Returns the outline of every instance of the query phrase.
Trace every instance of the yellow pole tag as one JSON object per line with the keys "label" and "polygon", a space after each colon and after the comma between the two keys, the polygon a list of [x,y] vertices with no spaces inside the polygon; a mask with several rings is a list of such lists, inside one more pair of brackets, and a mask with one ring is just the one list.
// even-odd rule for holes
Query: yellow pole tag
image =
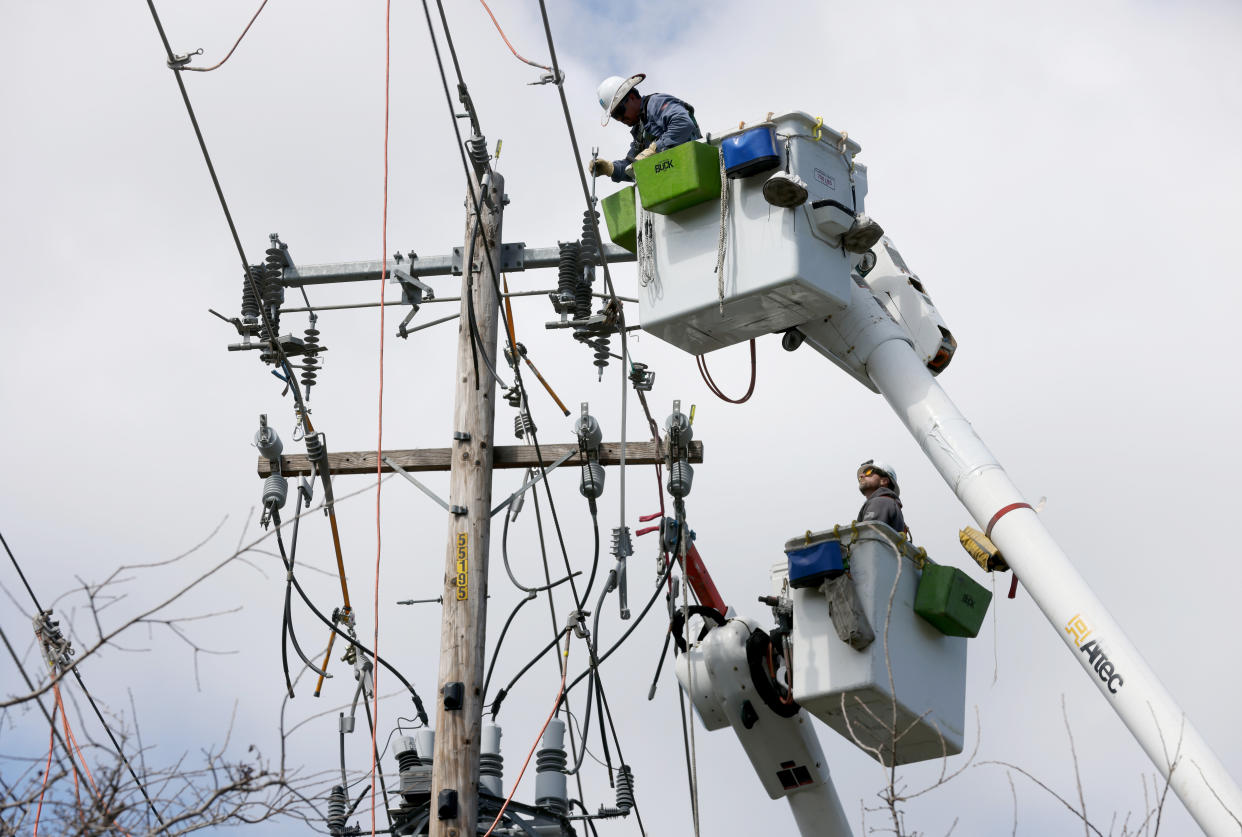
{"label": "yellow pole tag", "polygon": [[468,600],[468,533],[462,532],[457,535],[456,568],[456,597],[458,601]]}

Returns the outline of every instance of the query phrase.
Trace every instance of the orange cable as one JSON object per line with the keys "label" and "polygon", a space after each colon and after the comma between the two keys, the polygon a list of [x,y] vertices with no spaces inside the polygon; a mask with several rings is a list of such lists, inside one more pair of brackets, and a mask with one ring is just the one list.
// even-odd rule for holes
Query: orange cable
{"label": "orange cable", "polygon": [[[100,803],[104,813],[108,814],[107,807],[90,770],[86,759],[76,739],[70,726],[67,711],[64,706],[62,697],[58,682],[53,685],[56,702],[59,707],[67,739],[81,762],[91,787]],[[114,821],[113,826],[122,832],[126,837],[130,837],[129,833]],[[77,790],[77,775],[75,770],[75,794]]]}
{"label": "orange cable", "polygon": [[208,72],[218,68],[228,61],[268,2],[268,0],[263,0],[259,7],[233,46],[225,57],[219,62],[211,67],[201,68],[192,67],[187,65],[178,69],[199,72]]}
{"label": "orange cable", "polygon": [[379,694],[378,678],[379,640],[379,607],[380,563],[382,551],[381,528],[382,451],[384,367],[385,308],[384,293],[387,276],[387,230],[389,163],[390,42],[391,0],[386,0],[385,21],[385,68],[383,154],[384,164],[383,191],[380,314],[379,376],[377,443],[376,554],[374,600],[374,624],[373,649],[377,664],[372,667],[373,707],[371,729],[371,829],[373,837],[376,833],[376,809],[377,731],[379,724],[378,706]]}
{"label": "orange cable", "polygon": [[38,837],[38,833],[44,797],[50,772],[50,768],[55,742],[55,715],[56,709],[54,709],[49,736],[49,751],[44,773],[34,827],[33,837]]}
{"label": "orange cable", "polygon": [[514,56],[524,63],[534,67],[553,72],[552,68],[529,60],[518,54],[508,39],[504,32],[485,0],[480,0],[484,8],[493,22],[505,43],[507,45]]}
{"label": "orange cable", "polygon": [[567,660],[572,632],[566,634],[566,647],[563,653],[562,670],[562,676],[559,689],[552,710],[537,736],[533,745],[527,756],[507,798],[483,837],[490,837],[511,801],[535,751],[548,725],[556,713],[562,696],[564,692],[568,667]]}

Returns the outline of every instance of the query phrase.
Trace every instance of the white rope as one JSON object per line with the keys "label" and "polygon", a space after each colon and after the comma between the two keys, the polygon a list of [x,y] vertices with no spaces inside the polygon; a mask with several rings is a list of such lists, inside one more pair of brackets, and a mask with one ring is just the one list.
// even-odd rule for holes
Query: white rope
{"label": "white rope", "polygon": [[638,210],[638,242],[639,282],[642,287],[648,286],[657,276],[655,261],[654,224],[652,214],[644,208]]}
{"label": "white rope", "polygon": [[729,205],[729,197],[730,185],[726,175],[724,156],[721,148],[719,159],[719,166],[721,186],[720,213],[717,259],[715,270],[718,281],[718,298],[720,314],[724,314],[724,275],[723,268],[727,244],[727,220]]}

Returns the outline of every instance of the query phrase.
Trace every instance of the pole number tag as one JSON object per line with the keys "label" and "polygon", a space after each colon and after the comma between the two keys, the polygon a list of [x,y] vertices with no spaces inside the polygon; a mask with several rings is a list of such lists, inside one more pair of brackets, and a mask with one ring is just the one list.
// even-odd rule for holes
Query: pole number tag
{"label": "pole number tag", "polygon": [[463,532],[457,535],[456,560],[456,597],[458,601],[468,600],[468,533]]}

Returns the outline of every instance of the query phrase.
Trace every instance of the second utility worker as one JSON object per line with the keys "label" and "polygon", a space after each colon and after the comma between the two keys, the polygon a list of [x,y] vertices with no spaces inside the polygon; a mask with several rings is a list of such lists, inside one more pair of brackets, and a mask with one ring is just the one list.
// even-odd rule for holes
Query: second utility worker
{"label": "second utility worker", "polygon": [[630,127],[633,140],[624,159],[613,161],[598,158],[590,162],[590,173],[594,176],[606,175],[616,182],[634,181],[632,164],[651,155],[702,137],[691,105],[673,96],[659,93],[641,96],[636,88],[637,84],[645,79],[645,74],[640,73],[626,78],[615,76],[605,79],[598,88],[599,102],[604,111],[601,124],[606,125],[610,116]]}
{"label": "second utility worker", "polygon": [[867,460],[859,466],[857,471],[858,489],[867,498],[859,511],[857,521],[862,522],[877,522],[886,524],[899,533],[908,531],[902,512],[902,505],[895,470],[885,463],[877,460]]}

